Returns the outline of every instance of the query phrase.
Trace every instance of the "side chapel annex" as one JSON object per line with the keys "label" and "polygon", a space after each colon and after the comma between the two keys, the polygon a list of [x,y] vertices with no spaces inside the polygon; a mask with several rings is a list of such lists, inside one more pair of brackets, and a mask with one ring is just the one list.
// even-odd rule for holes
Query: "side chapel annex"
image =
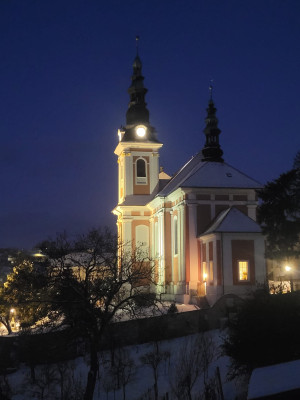
{"label": "side chapel annex", "polygon": [[197,297],[205,297],[210,305],[214,304],[222,295],[232,293],[241,296],[245,295],[259,283],[264,283],[266,274],[264,239],[260,227],[256,222],[256,210],[258,203],[256,192],[261,187],[259,183],[225,162],[219,142],[220,129],[212,96],[209,100],[204,132],[206,140],[202,149],[171,177],[159,169],[159,151],[163,144],[159,141],[155,128],[151,126],[145,100],[147,90],[144,86],[141,61],[138,54],[134,60],[131,84],[128,90],[130,98],[128,109],[126,113],[126,125],[118,130],[119,141],[114,153],[118,156],[118,203],[113,212],[117,217],[117,223],[119,239],[131,251],[138,245],[142,247],[156,263],[159,289],[169,299],[187,303]]}

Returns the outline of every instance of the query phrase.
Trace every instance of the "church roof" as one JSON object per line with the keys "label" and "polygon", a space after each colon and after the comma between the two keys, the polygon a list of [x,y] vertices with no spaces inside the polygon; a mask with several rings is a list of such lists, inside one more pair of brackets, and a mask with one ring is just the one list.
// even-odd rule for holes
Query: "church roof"
{"label": "church roof", "polygon": [[252,219],[236,208],[235,207],[231,207],[220,213],[207,230],[199,236],[203,236],[212,233],[222,232],[257,233],[261,233],[261,228],[258,223],[257,223]]}
{"label": "church roof", "polygon": [[260,183],[254,180],[225,162],[220,162],[202,161],[203,157],[201,150],[200,152],[190,159],[174,176],[168,183],[158,194],[158,196],[166,196],[181,187],[184,188],[190,187],[199,188],[245,188],[258,189],[262,187]]}
{"label": "church roof", "polygon": [[144,206],[148,204],[153,198],[153,194],[149,194],[151,195],[127,195],[125,199],[122,203],[118,204],[121,206]]}

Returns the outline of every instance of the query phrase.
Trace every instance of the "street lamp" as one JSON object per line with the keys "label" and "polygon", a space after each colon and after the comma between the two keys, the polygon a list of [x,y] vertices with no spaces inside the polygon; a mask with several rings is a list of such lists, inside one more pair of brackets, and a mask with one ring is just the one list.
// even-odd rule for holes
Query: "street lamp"
{"label": "street lamp", "polygon": [[292,269],[290,266],[286,265],[285,267],[285,271],[288,272],[289,272],[290,283],[290,287],[292,293],[293,291],[293,286],[292,271],[291,273]]}
{"label": "street lamp", "polygon": [[204,290],[204,295],[206,295],[207,291],[207,273],[204,273],[203,276]]}
{"label": "street lamp", "polygon": [[12,331],[15,331],[15,309],[13,308],[10,309],[11,317],[11,321],[10,323]]}

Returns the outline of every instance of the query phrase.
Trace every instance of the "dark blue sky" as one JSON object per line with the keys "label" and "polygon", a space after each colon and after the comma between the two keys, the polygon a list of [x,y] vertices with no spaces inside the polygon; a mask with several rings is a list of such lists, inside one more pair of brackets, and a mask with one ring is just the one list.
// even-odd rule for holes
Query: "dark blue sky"
{"label": "dark blue sky", "polygon": [[115,221],[111,211],[117,201],[117,161],[113,151],[117,143],[117,130],[125,121],[132,64],[135,54],[135,35],[140,35],[140,55],[142,60],[150,119],[164,145],[161,155],[161,164],[170,175],[204,146],[203,132],[210,78],[214,79],[214,96],[221,133],[220,139],[225,161],[263,183],[291,168],[294,156],[300,148],[300,0],[294,0],[214,0],[88,0],[0,0],[0,185],[0,246],[32,247],[39,241],[64,230],[74,234],[106,224],[114,228]]}

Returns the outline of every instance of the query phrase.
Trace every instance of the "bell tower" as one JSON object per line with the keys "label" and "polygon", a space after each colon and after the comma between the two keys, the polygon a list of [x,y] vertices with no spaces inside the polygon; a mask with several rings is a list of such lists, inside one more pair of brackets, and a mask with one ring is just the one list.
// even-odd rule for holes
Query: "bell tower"
{"label": "bell tower", "polygon": [[133,249],[138,245],[147,248],[150,244],[149,220],[151,213],[147,205],[153,198],[158,191],[159,181],[159,150],[162,146],[162,143],[158,141],[155,128],[150,125],[149,118],[149,112],[145,101],[145,97],[147,90],[144,86],[144,78],[142,75],[142,64],[137,51],[133,64],[133,73],[131,79],[131,84],[128,90],[130,99],[126,116],[126,125],[118,130],[118,144],[114,152],[118,157],[118,205],[112,212],[118,216],[118,230],[119,240],[123,243],[131,243]]}

